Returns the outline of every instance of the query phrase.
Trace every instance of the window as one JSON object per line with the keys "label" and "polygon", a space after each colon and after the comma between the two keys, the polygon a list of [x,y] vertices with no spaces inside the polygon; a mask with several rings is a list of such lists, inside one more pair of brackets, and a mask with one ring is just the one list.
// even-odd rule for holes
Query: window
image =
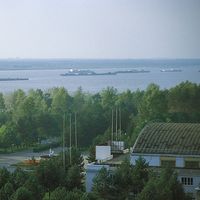
{"label": "window", "polygon": [[166,167],[175,167],[175,163],[176,165],[175,160],[161,160],[161,166]]}
{"label": "window", "polygon": [[193,178],[189,177],[182,177],[181,180],[182,184],[185,185],[193,185]]}
{"label": "window", "polygon": [[189,169],[199,168],[199,162],[197,161],[185,161],[185,168],[191,168]]}

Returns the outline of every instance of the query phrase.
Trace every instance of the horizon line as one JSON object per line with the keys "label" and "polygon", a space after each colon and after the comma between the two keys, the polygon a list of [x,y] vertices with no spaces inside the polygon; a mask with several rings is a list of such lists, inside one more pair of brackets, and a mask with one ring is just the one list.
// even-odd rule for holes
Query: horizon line
{"label": "horizon line", "polygon": [[155,58],[157,57],[147,58],[149,57],[143,58],[77,58],[79,57],[75,58],[59,57],[40,57],[42,58],[38,57],[8,57],[6,58],[0,58],[0,60],[200,60],[200,56],[199,58],[193,57],[195,58],[191,57],[185,57],[187,58],[181,57],[173,58],[165,57],[161,57]]}

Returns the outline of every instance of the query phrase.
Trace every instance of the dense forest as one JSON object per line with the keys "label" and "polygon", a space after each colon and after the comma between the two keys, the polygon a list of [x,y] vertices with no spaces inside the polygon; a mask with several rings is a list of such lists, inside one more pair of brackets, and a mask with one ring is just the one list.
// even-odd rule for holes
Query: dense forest
{"label": "dense forest", "polygon": [[[158,85],[150,84],[145,91],[138,90],[133,92],[129,90],[122,92],[118,92],[116,88],[109,87],[95,94],[87,93],[80,88],[72,95],[64,88],[53,88],[47,91],[37,90],[31,90],[26,93],[19,89],[12,93],[6,94],[0,93],[0,147],[6,149],[12,147],[29,146],[39,142],[43,139],[51,137],[60,137],[63,131],[63,117],[66,113],[66,134],[69,135],[69,116],[71,113],[72,119],[72,132],[74,132],[74,118],[76,113],[77,122],[78,142],[78,147],[87,147],[95,143],[100,143],[110,139],[112,115],[112,110],[120,109],[121,119],[121,137],[125,140],[127,146],[132,146],[138,134],[145,124],[155,121],[172,122],[200,122],[200,85],[186,81],[170,89],[160,89]],[[66,142],[68,142],[68,137],[66,137]]]}

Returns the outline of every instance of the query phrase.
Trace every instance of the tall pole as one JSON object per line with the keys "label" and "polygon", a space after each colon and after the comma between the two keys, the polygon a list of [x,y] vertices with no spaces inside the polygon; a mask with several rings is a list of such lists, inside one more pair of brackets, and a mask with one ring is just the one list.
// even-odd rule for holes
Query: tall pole
{"label": "tall pole", "polygon": [[72,130],[71,132],[71,120],[72,122],[71,117],[71,113],[70,116],[70,144],[69,148],[70,154],[70,165],[71,163],[71,149],[72,143],[71,138],[72,140],[71,134]]}
{"label": "tall pole", "polygon": [[75,146],[77,149],[77,113],[75,111]]}
{"label": "tall pole", "polygon": [[64,112],[63,119],[63,139],[62,137],[63,141],[63,166],[65,170],[65,119],[66,117]]}
{"label": "tall pole", "polygon": [[112,147],[113,137],[114,127],[113,126],[114,122],[113,124],[113,108],[112,111],[112,124],[111,137],[111,145]]}
{"label": "tall pole", "polygon": [[118,129],[117,131],[118,127],[118,122],[117,124],[118,120],[118,116],[117,107],[116,110],[116,142],[118,138]]}
{"label": "tall pole", "polygon": [[121,136],[121,108],[119,108],[119,131],[120,129],[119,133],[120,138]]}

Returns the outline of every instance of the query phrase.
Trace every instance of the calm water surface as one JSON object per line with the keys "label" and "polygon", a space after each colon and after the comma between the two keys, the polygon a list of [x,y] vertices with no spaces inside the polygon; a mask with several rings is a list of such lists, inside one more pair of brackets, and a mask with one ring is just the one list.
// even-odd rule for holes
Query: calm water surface
{"label": "calm water surface", "polygon": [[[116,87],[119,91],[123,91],[129,89],[133,91],[137,89],[144,89],[151,83],[157,83],[162,89],[172,87],[183,81],[189,81],[200,84],[200,60],[127,60],[63,60],[25,60],[19,59],[17,60],[0,60],[0,78],[29,78],[29,80],[23,81],[0,81],[0,92],[6,93],[11,92],[17,89],[22,89],[26,91],[30,89],[38,89],[46,90],[53,87],[65,87],[70,92],[76,91],[78,87],[82,87],[84,91],[95,93],[109,86]],[[90,69],[96,72],[107,72],[132,69],[141,69],[150,70],[150,73],[141,73],[119,74],[112,76],[107,75],[103,76],[75,76],[77,77],[61,76],[59,75],[67,72],[70,68],[83,69]],[[181,69],[183,72],[161,72],[160,69],[167,69],[169,68]]]}

